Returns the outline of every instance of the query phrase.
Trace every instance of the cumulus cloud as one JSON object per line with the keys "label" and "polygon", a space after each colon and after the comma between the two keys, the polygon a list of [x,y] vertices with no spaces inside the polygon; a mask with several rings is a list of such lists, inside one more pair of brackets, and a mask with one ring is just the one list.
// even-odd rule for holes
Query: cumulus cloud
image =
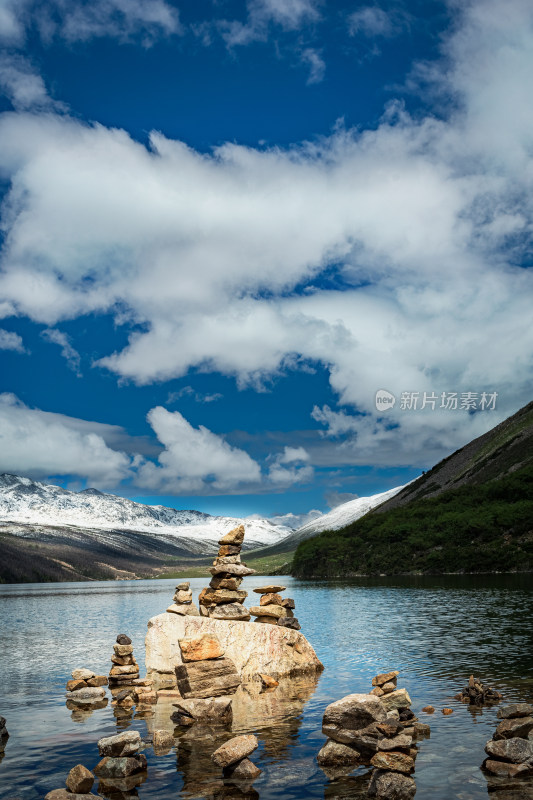
{"label": "cumulus cloud", "polygon": [[[529,323],[533,273],[521,267],[533,231],[533,110],[529,101],[533,46],[533,7],[524,0],[476,0],[452,9],[456,19],[440,60],[431,65],[434,86],[449,100],[446,115],[411,118],[401,103],[391,103],[377,128],[360,132],[337,128],[331,136],[289,148],[256,149],[228,143],[205,155],[154,132],[147,148],[123,132],[53,114],[6,114],[0,121],[0,169],[12,185],[1,214],[5,235],[0,288],[4,308],[50,326],[85,313],[119,313],[138,325],[126,348],[102,358],[99,365],[140,384],[183,376],[193,367],[234,376],[240,385],[260,386],[266,378],[302,363],[320,362],[329,368],[331,385],[345,409],[363,412],[353,423],[358,448],[345,448],[346,458],[382,459],[383,452],[412,464],[415,446],[440,455],[498,421],[483,415],[401,414],[396,406],[384,424],[374,405],[375,390],[384,387],[398,395],[403,391],[499,391],[499,419],[529,399],[533,331]],[[324,269],[336,272],[344,291],[324,289],[319,278]],[[154,469],[166,480],[164,462]]]}
{"label": "cumulus cloud", "polygon": [[0,91],[6,95],[16,110],[25,110],[30,108],[34,110],[53,109],[60,110],[65,109],[63,105],[52,100],[48,94],[44,81],[28,60],[21,56],[6,53],[0,57]]}
{"label": "cumulus cloud", "polygon": [[69,368],[75,372],[78,377],[81,377],[80,365],[81,359],[80,355],[77,350],[73,347],[68,336],[60,330],[48,328],[42,331],[41,336],[50,343],[56,344],[61,347],[61,355],[67,362]]}
{"label": "cumulus cloud", "polygon": [[115,485],[128,476],[131,464],[130,458],[125,454],[112,449],[107,446],[102,436],[90,430],[90,424],[63,416],[27,407],[12,394],[5,393],[0,395],[0,471],[26,475],[36,479],[46,478],[50,476],[76,475],[89,481],[92,485],[104,488]]}
{"label": "cumulus cloud", "polygon": [[350,35],[354,36],[360,34],[370,38],[375,37],[391,38],[399,33],[406,27],[408,20],[407,15],[397,10],[386,11],[378,6],[365,6],[358,9],[348,16],[348,28]]}
{"label": "cumulus cloud", "polygon": [[135,482],[140,487],[164,492],[180,494],[190,493],[199,494],[234,490],[241,484],[252,484],[260,481],[261,473],[259,465],[243,450],[230,446],[222,436],[215,434],[202,425],[195,429],[178,411],[170,412],[160,406],[152,408],[147,417],[159,440],[165,448],[158,458],[157,463],[148,461],[139,466]]}
{"label": "cumulus cloud", "polygon": [[310,457],[309,453],[302,447],[295,447],[285,446],[284,450],[272,458],[269,470],[268,477],[271,482],[276,485],[290,486],[299,483],[305,483],[311,481],[314,475],[314,469],[309,465]]}
{"label": "cumulus cloud", "polygon": [[4,329],[0,329],[0,350],[11,350],[22,353],[26,352],[23,343],[22,337],[14,332],[11,332]]}
{"label": "cumulus cloud", "polygon": [[271,25],[279,26],[283,31],[296,31],[306,24],[317,21],[320,17],[320,0],[247,0],[247,20],[243,23],[236,20],[225,20],[217,23],[228,46],[247,45],[255,41],[263,41],[267,39]]}

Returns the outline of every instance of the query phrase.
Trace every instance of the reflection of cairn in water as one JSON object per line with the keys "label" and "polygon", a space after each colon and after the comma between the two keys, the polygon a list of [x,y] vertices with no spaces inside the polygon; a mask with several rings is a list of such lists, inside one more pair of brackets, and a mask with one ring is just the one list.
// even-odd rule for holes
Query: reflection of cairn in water
{"label": "reflection of cairn in water", "polygon": [[502,694],[490,687],[485,687],[480,680],[471,675],[467,686],[458,694],[453,698],[467,704],[481,706],[481,705],[498,703],[503,698]]}
{"label": "reflection of cairn in water", "polygon": [[260,623],[277,625],[297,630],[302,629],[298,621],[294,616],[293,610],[295,606],[294,600],[290,598],[282,598],[279,592],[285,591],[286,587],[281,585],[270,585],[256,588],[255,587],[254,592],[261,595],[260,600],[260,605],[251,608],[250,613],[256,617],[255,622]]}
{"label": "reflection of cairn in water", "polygon": [[215,765],[222,768],[224,777],[248,781],[253,781],[261,774],[261,770],[247,757],[258,747],[258,741],[256,737],[251,735],[242,735],[234,737],[222,745],[212,754],[211,759]]}
{"label": "reflection of cairn in water", "polygon": [[177,585],[175,589],[175,593],[173,599],[173,603],[165,610],[170,613],[174,613],[183,616],[199,616],[199,611],[192,601],[192,592],[190,589],[190,582],[184,582]]}
{"label": "reflection of cairn in water", "polygon": [[255,570],[249,569],[241,560],[240,554],[245,533],[245,526],[241,524],[219,540],[220,550],[210,570],[212,577],[208,588],[203,589],[199,596],[200,612],[201,616],[207,616],[215,619],[248,621],[250,617],[248,609],[244,607],[244,601],[247,596],[247,592],[238,590],[244,576],[255,574]]}
{"label": "reflection of cairn in water", "polygon": [[[488,741],[484,749],[488,756],[483,763],[482,768],[491,775],[503,778],[521,778],[533,775],[533,704],[521,703],[516,703],[499,709],[497,716],[501,721],[496,729],[492,740]],[[524,785],[521,781],[519,786],[527,789],[533,797],[533,780]],[[497,797],[497,793],[491,796]]]}

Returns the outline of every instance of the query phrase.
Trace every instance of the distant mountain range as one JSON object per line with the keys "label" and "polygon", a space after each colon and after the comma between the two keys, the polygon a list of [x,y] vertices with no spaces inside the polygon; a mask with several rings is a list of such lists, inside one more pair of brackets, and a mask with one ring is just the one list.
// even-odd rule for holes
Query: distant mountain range
{"label": "distant mountain range", "polygon": [[380,502],[396,493],[399,489],[351,501],[336,508],[330,513],[311,512],[302,518],[317,517],[297,530],[293,529],[301,517],[291,514],[271,520],[253,517],[245,519],[210,515],[203,512],[140,504],[122,497],[91,489],[75,492],[15,475],[3,474],[0,478],[0,541],[4,557],[0,570],[0,581],[80,580],[94,578],[129,578],[162,573],[168,567],[186,566],[216,554],[218,539],[234,526],[243,523],[246,530],[244,546],[247,551],[267,552],[271,550],[286,552],[294,549],[299,542],[320,530],[357,519]]}

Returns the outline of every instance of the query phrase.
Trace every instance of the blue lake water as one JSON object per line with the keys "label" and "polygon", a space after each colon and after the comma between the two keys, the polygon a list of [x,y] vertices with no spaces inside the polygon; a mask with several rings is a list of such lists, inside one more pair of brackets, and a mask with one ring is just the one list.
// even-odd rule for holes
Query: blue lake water
{"label": "blue lake water", "polygon": [[[365,797],[369,771],[363,768],[344,778],[331,779],[317,766],[316,755],[325,740],[320,728],[325,706],[351,692],[369,692],[373,674],[398,668],[398,686],[407,688],[419,719],[431,725],[431,738],[420,742],[416,768],[417,800],[475,800],[488,797],[487,781],[480,769],[485,745],[497,725],[496,707],[473,709],[452,699],[473,673],[503,693],[506,701],[533,701],[533,581],[531,576],[447,576],[440,578],[361,579],[349,582],[307,582],[284,578],[287,596],[294,597],[302,630],[326,668],[317,680],[299,680],[247,703],[230,730],[176,730],[175,748],[160,757],[147,747],[148,779],[136,790],[139,797],[164,800],[199,797],[259,797],[263,800]],[[158,703],[154,717],[133,716],[117,722],[110,704],[89,714],[69,710],[65,704],[65,684],[74,668],[82,666],[107,675],[115,636],[122,631],[132,637],[135,655],[144,675],[144,640],[148,619],[164,610],[171,601],[175,580],[145,581],[0,585],[0,714],[6,717],[10,735],[0,767],[0,799],[40,800],[51,789],[62,787],[71,767],[81,762],[91,770],[99,760],[96,739],[131,726],[145,736],[156,726],[170,729],[171,702]],[[215,794],[220,776],[208,757],[223,740],[242,732],[255,732],[261,745],[251,758],[264,771],[252,786],[256,793]],[[247,578],[242,589],[266,584],[268,577]],[[191,580],[195,603],[207,579]],[[429,703],[437,709],[432,716],[420,712]],[[451,716],[442,716],[443,706],[455,709]]]}

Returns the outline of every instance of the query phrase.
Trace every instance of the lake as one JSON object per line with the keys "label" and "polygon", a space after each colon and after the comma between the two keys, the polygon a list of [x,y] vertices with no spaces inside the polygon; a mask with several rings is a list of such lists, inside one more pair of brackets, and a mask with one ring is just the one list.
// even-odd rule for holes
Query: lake
{"label": "lake", "polygon": [[[505,701],[533,701],[533,582],[530,575],[509,575],[382,578],[316,583],[283,578],[287,595],[296,599],[295,615],[326,669],[316,680],[300,680],[257,698],[234,723],[234,733],[256,733],[260,745],[251,758],[263,771],[254,784],[255,793],[228,796],[273,800],[364,796],[369,773],[363,767],[346,777],[331,780],[316,764],[316,755],[325,740],[320,728],[325,706],[352,692],[369,692],[374,674],[399,669],[398,688],[407,687],[418,719],[431,725],[431,737],[420,742],[416,766],[417,800],[475,800],[488,797],[487,781],[480,769],[486,743],[497,725],[496,707],[474,709],[451,699],[466,685],[471,672],[503,693]],[[171,603],[175,580],[141,581],[0,585],[1,635],[0,676],[0,714],[6,717],[10,735],[0,767],[0,799],[40,800],[51,789],[63,787],[69,769],[80,762],[92,770],[99,759],[96,740],[129,726],[144,735],[155,727],[174,728],[168,719],[173,707],[168,701],[155,707],[155,716],[117,720],[110,705],[87,714],[65,707],[65,684],[74,668],[83,666],[107,675],[116,634],[125,632],[133,639],[134,653],[144,675],[144,639],[149,618],[163,611]],[[217,773],[208,756],[230,733],[210,730],[201,733],[176,729],[175,747],[168,755],[156,756],[151,748],[144,750],[148,760],[148,780],[136,789],[140,798],[170,799],[212,797]],[[246,579],[242,587],[250,591],[275,579],[255,577]],[[194,602],[208,579],[191,579]],[[435,715],[420,714],[422,706],[435,705]],[[455,709],[451,716],[441,715],[443,706]]]}

